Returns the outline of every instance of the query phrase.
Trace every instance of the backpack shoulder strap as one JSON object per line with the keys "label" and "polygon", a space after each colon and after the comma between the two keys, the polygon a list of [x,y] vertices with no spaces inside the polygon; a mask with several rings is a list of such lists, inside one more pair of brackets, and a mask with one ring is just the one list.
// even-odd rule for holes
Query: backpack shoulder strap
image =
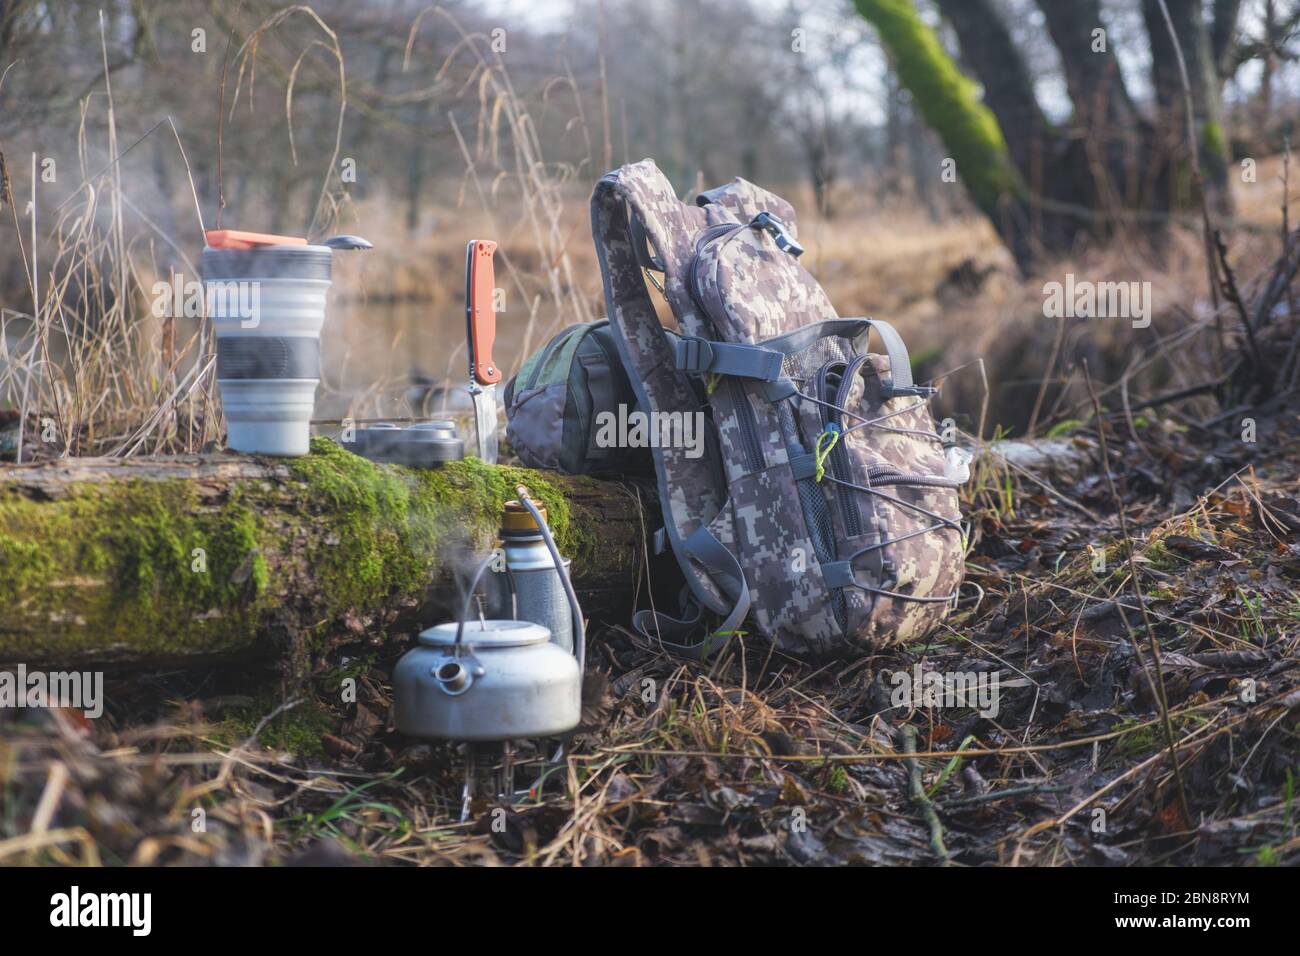
{"label": "backpack shoulder strap", "polygon": [[[654,249],[656,267],[663,267],[665,293],[683,331],[696,335],[701,327],[685,285],[685,272],[693,253],[692,239],[711,219],[703,209],[683,204],[651,159],[608,172],[596,185],[591,202],[593,237],[601,269],[608,314],[621,357],[642,409],[649,413],[673,413],[692,417],[693,424],[707,421],[700,400],[686,372],[677,367],[674,345],[658,319],[642,270],[647,261],[646,242]],[[704,453],[692,458],[690,449],[670,446],[652,447],[666,536],[693,595],[708,609],[725,617],[733,630],[748,612],[749,601],[743,573],[733,555],[709,532],[708,524],[725,507],[728,495],[715,433],[704,428]],[[630,222],[639,222],[638,235],[634,237]]]}

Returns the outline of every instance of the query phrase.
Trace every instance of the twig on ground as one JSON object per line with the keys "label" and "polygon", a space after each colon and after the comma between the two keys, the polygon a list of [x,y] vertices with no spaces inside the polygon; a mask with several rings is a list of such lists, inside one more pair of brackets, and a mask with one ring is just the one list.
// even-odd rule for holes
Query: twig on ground
{"label": "twig on ground", "polygon": [[945,801],[945,805],[948,809],[975,805],[1012,797],[1036,794],[1049,794],[1060,793],[1068,791],[1068,787],[1061,785],[1031,784],[994,791]]}
{"label": "twig on ground", "polygon": [[901,727],[901,734],[906,766],[909,774],[909,795],[918,808],[929,829],[930,835],[930,846],[942,865],[947,865],[950,861],[950,856],[943,839],[943,829],[933,802],[927,794],[923,785],[921,769],[916,757],[916,728],[909,724]]}

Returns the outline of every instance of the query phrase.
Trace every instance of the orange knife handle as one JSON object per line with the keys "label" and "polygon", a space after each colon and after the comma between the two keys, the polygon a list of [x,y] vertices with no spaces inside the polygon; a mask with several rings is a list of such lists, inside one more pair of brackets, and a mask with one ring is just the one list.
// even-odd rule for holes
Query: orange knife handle
{"label": "orange knife handle", "polygon": [[496,328],[494,305],[495,283],[493,256],[497,248],[497,243],[490,240],[473,240],[472,245],[472,275],[470,285],[470,300],[467,306],[472,349],[474,359],[473,378],[481,385],[494,385],[502,379],[502,373],[495,365],[492,354]]}

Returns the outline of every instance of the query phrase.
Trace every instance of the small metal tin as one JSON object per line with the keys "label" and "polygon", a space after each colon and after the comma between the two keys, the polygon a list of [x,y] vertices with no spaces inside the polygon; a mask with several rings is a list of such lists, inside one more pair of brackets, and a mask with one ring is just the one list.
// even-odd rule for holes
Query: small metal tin
{"label": "small metal tin", "polygon": [[354,441],[343,446],[355,453],[371,460],[404,465],[417,468],[434,468],[446,462],[464,458],[464,442],[457,436],[454,421],[438,420],[402,427],[388,422],[356,429]]}

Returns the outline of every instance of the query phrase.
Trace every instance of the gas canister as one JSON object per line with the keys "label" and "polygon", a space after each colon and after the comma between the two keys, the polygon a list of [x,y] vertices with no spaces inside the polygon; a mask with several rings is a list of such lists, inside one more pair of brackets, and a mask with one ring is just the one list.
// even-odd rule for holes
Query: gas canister
{"label": "gas canister", "polygon": [[[574,623],[570,605],[561,576],[536,520],[519,499],[506,502],[500,533],[501,545],[498,558],[491,566],[492,573],[488,582],[490,616],[535,622],[549,629],[553,643],[571,654],[574,649]],[[547,512],[542,505],[536,504],[542,520],[547,521]],[[569,559],[562,558],[565,574],[569,567]]]}

